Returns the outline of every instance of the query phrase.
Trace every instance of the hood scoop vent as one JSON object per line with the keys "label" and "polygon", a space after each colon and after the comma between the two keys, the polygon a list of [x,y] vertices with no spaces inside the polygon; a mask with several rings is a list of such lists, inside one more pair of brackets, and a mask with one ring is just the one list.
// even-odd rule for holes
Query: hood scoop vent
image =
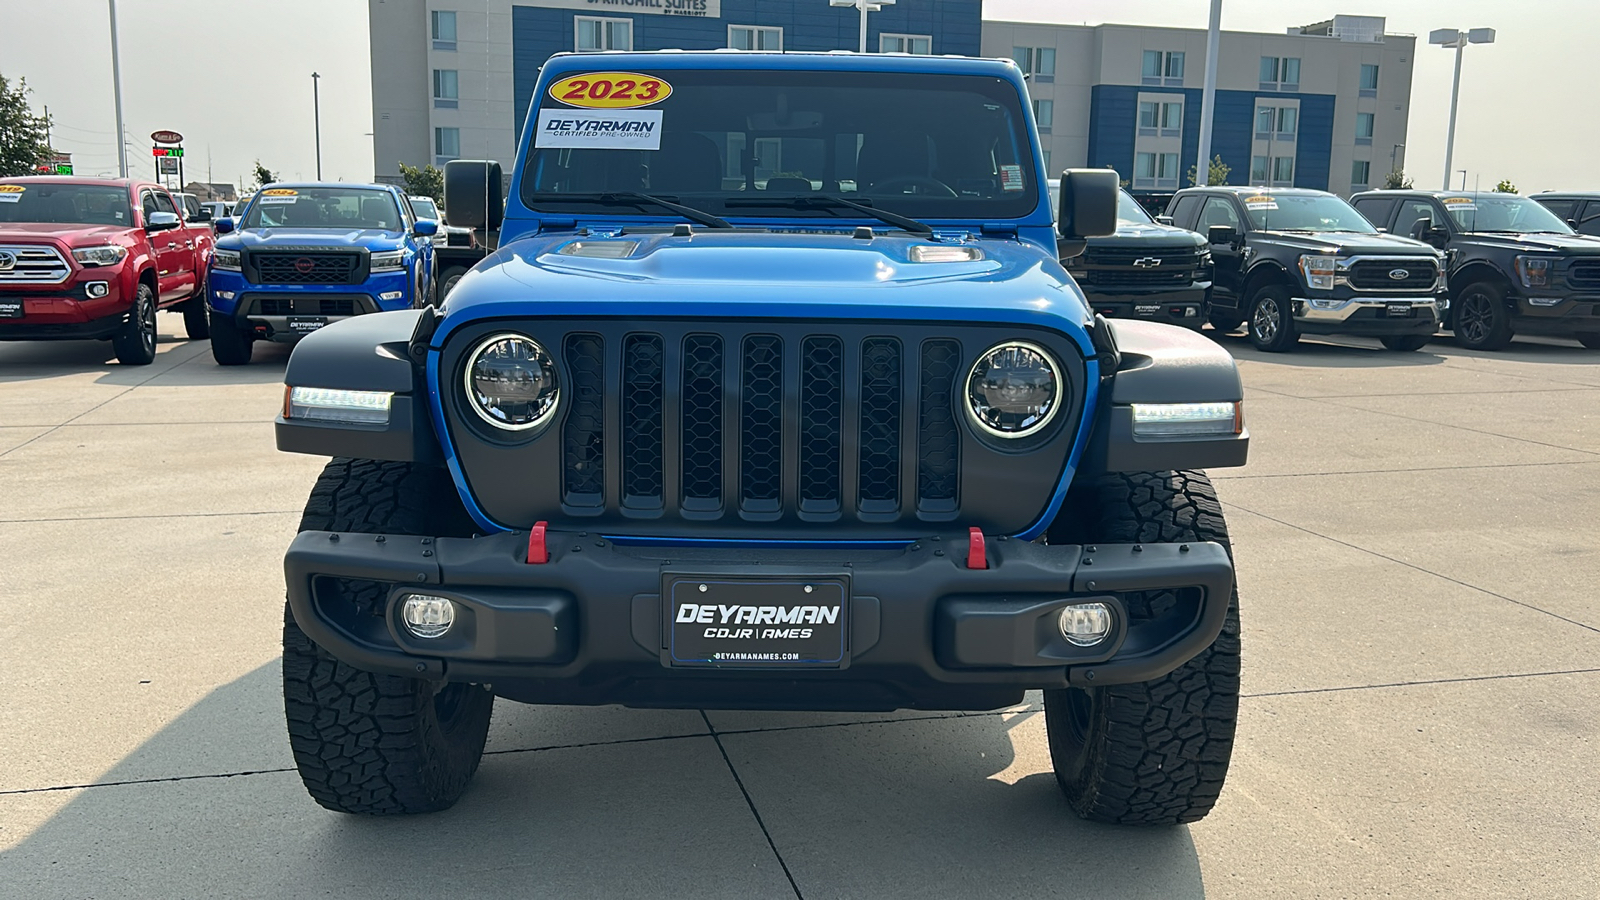
{"label": "hood scoop vent", "polygon": [[639,242],[630,240],[578,240],[566,244],[557,251],[558,255],[605,259],[621,259],[630,257],[639,246]]}

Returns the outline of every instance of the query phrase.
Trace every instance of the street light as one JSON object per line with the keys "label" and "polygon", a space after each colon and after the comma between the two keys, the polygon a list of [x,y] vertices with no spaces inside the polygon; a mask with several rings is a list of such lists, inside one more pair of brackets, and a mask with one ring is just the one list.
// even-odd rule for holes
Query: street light
{"label": "street light", "polygon": [[1456,50],[1456,54],[1444,173],[1443,190],[1449,190],[1450,179],[1456,123],[1463,50],[1467,43],[1486,44],[1495,42],[1495,30],[1491,28],[1475,28],[1464,32],[1457,29],[1437,29],[1429,33],[1429,43]]}
{"label": "street light", "polygon": [[897,0],[830,0],[830,6],[844,8],[853,7],[860,10],[860,27],[859,52],[867,53],[867,38],[868,34],[867,21],[868,13],[880,11],[885,6],[893,5]]}
{"label": "street light", "polygon": [[321,182],[322,178],[320,151],[320,118],[319,83],[320,75],[316,72],[312,73],[314,92],[314,122],[315,136],[317,180]]}

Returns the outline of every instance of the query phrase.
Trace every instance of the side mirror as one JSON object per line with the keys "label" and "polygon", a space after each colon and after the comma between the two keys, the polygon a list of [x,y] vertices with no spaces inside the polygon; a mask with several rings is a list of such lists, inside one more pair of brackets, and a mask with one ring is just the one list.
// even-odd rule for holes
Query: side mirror
{"label": "side mirror", "polygon": [[214,221],[213,224],[214,233],[221,235],[232,233],[235,229],[235,222],[233,218],[225,217]]}
{"label": "side mirror", "polygon": [[502,170],[498,162],[484,160],[452,160],[445,164],[443,176],[445,217],[455,225],[488,230],[498,229],[503,218],[505,205],[502,189]]}
{"label": "side mirror", "polygon": [[439,225],[436,220],[428,219],[418,219],[413,227],[413,233],[418,236],[429,237],[437,234],[439,230]]}
{"label": "side mirror", "polygon": [[1424,235],[1424,241],[1429,244],[1439,249],[1444,249],[1448,243],[1450,234],[1446,228],[1439,226],[1431,226],[1426,231]]}
{"label": "side mirror", "polygon": [[1175,220],[1171,215],[1162,215],[1156,215],[1154,218],[1157,223],[1166,226],[1175,226]]}
{"label": "side mirror", "polygon": [[1565,221],[1571,229],[1577,230],[1579,225],[1578,221],[1574,218],[1570,218]]}
{"label": "side mirror", "polygon": [[202,207],[190,217],[192,221],[201,222],[210,222],[213,218],[211,210],[207,208]]}
{"label": "side mirror", "polygon": [[1062,172],[1057,224],[1059,234],[1058,251],[1065,259],[1080,254],[1087,238],[1113,235],[1116,231],[1120,187],[1118,175],[1114,170],[1100,169],[1068,169]]}
{"label": "side mirror", "polygon": [[177,228],[181,223],[178,215],[172,212],[158,211],[149,214],[147,218],[146,231],[151,232],[163,231]]}
{"label": "side mirror", "polygon": [[1375,232],[1380,233],[1386,234],[1390,230],[1385,226],[1375,226]]}
{"label": "side mirror", "polygon": [[1237,242],[1239,236],[1237,230],[1231,226],[1225,225],[1213,225],[1208,228],[1207,235],[1208,244],[1219,245],[1224,244],[1231,245]]}

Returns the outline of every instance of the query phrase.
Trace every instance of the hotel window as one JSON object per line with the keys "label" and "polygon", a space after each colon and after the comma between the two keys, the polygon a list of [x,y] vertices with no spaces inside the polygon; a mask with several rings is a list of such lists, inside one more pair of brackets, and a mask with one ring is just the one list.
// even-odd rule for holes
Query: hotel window
{"label": "hotel window", "polygon": [[1275,157],[1272,161],[1272,179],[1274,185],[1292,185],[1294,177],[1294,157]]}
{"label": "hotel window", "polygon": [[460,129],[453,127],[435,127],[435,164],[441,164],[460,157]]}
{"label": "hotel window", "polygon": [[1363,188],[1368,186],[1370,182],[1370,161],[1364,160],[1357,160],[1353,162],[1352,171],[1352,189]]}
{"label": "hotel window", "polygon": [[632,29],[632,21],[628,19],[619,19],[584,17],[575,17],[575,50],[581,51],[623,50],[629,51],[633,50]]}
{"label": "hotel window", "polygon": [[1161,136],[1179,136],[1182,128],[1183,106],[1182,102],[1163,102],[1161,106]]}
{"label": "hotel window", "polygon": [[1136,154],[1133,187],[1176,187],[1178,177],[1179,153],[1154,153],[1140,152]]}
{"label": "hotel window", "polygon": [[1042,99],[1033,101],[1034,112],[1038,131],[1042,133],[1049,132],[1053,124],[1053,100]]}
{"label": "hotel window", "polygon": [[1267,183],[1269,170],[1269,157],[1262,155],[1252,156],[1250,178],[1251,185],[1263,185]]}
{"label": "hotel window", "polygon": [[880,35],[880,53],[906,53],[914,55],[931,55],[931,35],[893,34],[885,33]]}
{"label": "hotel window", "polygon": [[1360,73],[1359,95],[1363,97],[1376,97],[1377,93],[1379,73],[1379,66],[1375,64],[1362,64]]}
{"label": "hotel window", "polygon": [[[1044,168],[1047,174],[1049,173],[1051,168],[1051,150],[1044,150],[1043,153]],[[1047,175],[1046,177],[1055,177]]]}
{"label": "hotel window", "polygon": [[1177,51],[1165,51],[1145,50],[1143,56],[1141,83],[1147,85],[1182,86],[1184,74],[1184,53]]}
{"label": "hotel window", "polygon": [[782,29],[777,27],[766,27],[731,25],[728,28],[728,47],[733,49],[771,51],[782,51]]}
{"label": "hotel window", "polygon": [[457,31],[456,12],[436,10],[431,12],[431,28],[432,46],[434,50],[453,51],[457,50]]}
{"label": "hotel window", "polygon": [[1038,48],[1013,46],[1012,57],[1024,74],[1032,76],[1034,80],[1045,82],[1052,81],[1055,73],[1055,56],[1056,52],[1054,48]]}
{"label": "hotel window", "polygon": [[1279,57],[1264,57],[1260,58],[1260,89],[1294,91],[1299,89],[1301,62],[1301,58]]}
{"label": "hotel window", "polygon": [[436,69],[433,72],[433,104],[435,108],[457,108],[459,99],[458,82],[458,70]]}
{"label": "hotel window", "polygon": [[1375,123],[1375,113],[1357,113],[1355,139],[1355,144],[1370,146],[1373,139]]}
{"label": "hotel window", "polygon": [[1297,133],[1298,121],[1298,110],[1294,107],[1258,106],[1256,115],[1255,138],[1259,140],[1293,140]]}

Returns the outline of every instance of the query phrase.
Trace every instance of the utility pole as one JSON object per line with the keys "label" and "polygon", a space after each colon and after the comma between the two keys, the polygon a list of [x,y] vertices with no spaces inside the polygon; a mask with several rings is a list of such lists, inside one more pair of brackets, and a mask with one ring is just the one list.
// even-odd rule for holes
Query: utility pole
{"label": "utility pole", "polygon": [[1209,183],[1217,74],[1220,39],[1220,23],[1222,0],[1212,0],[1210,12],[1198,147],[1198,156],[1196,168],[1197,184],[1202,187]]}
{"label": "utility pole", "polygon": [[1493,28],[1475,28],[1467,31],[1455,29],[1437,29],[1429,33],[1429,43],[1456,50],[1444,171],[1443,189],[1448,191],[1453,160],[1453,147],[1456,128],[1458,100],[1464,48],[1469,43],[1479,44],[1494,43],[1496,34]]}
{"label": "utility pole", "polygon": [[124,124],[122,98],[116,0],[108,0],[110,21],[112,66],[113,74],[115,113],[117,129],[119,177],[127,178],[129,174],[125,147],[123,138],[124,132]]}
{"label": "utility pole", "polygon": [[319,84],[320,75],[314,71],[312,74],[314,91],[314,121],[315,135],[317,180],[322,181],[322,172],[320,152],[320,117]]}

